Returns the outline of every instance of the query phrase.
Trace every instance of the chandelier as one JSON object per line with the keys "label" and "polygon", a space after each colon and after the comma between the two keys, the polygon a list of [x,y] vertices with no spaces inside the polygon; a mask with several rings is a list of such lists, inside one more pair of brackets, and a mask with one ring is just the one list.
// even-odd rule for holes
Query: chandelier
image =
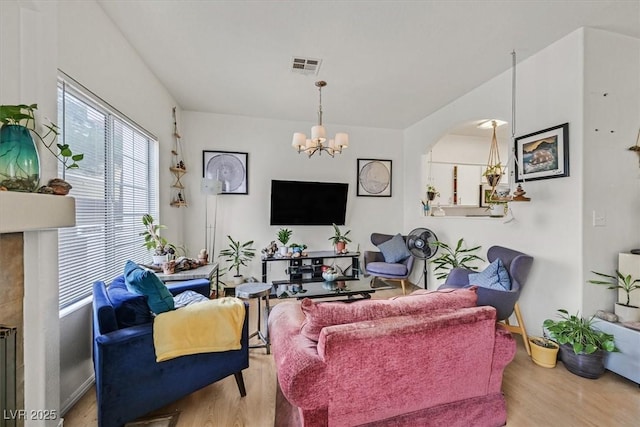
{"label": "chandelier", "polygon": [[327,142],[325,129],[322,123],[322,97],[321,92],[323,87],[328,84],[324,81],[317,81],[314,85],[318,87],[319,93],[318,125],[312,127],[311,132],[311,137],[309,140],[304,133],[293,133],[292,147],[300,153],[304,152],[310,157],[317,152],[320,156],[323,150],[332,157],[337,153],[341,153],[343,149],[348,147],[348,133],[336,133],[335,137]]}

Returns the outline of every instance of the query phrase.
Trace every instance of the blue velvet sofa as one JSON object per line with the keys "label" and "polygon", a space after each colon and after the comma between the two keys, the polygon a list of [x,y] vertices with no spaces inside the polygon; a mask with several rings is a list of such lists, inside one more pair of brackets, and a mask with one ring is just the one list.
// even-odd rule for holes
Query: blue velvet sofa
{"label": "blue velvet sofa", "polygon": [[[153,323],[150,316],[143,324],[130,325],[144,321],[144,315],[149,313],[135,313],[135,308],[121,306],[122,295],[127,292],[122,286],[125,280],[118,276],[108,290],[104,282],[95,282],[93,286],[93,358],[95,373],[98,427],[118,427],[221,379],[234,374],[241,396],[246,395],[242,373],[249,366],[248,325],[246,309],[240,350],[184,356],[158,363],[156,359],[153,341]],[[176,295],[186,290],[193,290],[205,296],[209,296],[209,281],[198,279],[167,286],[171,293]]]}

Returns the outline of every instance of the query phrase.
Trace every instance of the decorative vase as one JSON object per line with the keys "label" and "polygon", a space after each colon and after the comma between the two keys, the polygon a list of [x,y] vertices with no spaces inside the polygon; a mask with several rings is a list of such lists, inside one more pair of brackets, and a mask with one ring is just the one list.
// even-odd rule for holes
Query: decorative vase
{"label": "decorative vase", "polygon": [[501,175],[497,174],[488,174],[486,176],[488,184],[493,187],[497,186],[500,181],[501,177]]}
{"label": "decorative vase", "polygon": [[600,377],[605,371],[604,361],[607,355],[607,352],[600,350],[590,354],[581,353],[577,354],[574,352],[572,346],[568,344],[562,344],[560,347],[560,358],[567,369],[574,374],[585,378],[596,379]]}
{"label": "decorative vase", "polygon": [[152,256],[153,260],[153,264],[156,265],[162,266],[163,264],[168,262],[168,255],[166,254],[164,255],[154,255]]}
{"label": "decorative vase", "polygon": [[36,190],[38,186],[40,173],[40,169],[38,153],[36,147],[29,131],[26,127],[19,125],[5,125],[0,128],[0,185],[11,191],[32,192]]}
{"label": "decorative vase", "polygon": [[279,249],[279,254],[282,256],[286,256],[288,252],[289,248],[286,246],[281,246]]}
{"label": "decorative vase", "polygon": [[336,280],[339,276],[340,275],[336,272],[326,272],[326,271],[322,273],[322,275],[323,279],[328,282],[332,282]]}
{"label": "decorative vase", "polygon": [[175,272],[175,268],[176,264],[174,260],[172,260],[162,264],[163,273],[166,274],[174,274]]}
{"label": "decorative vase", "polygon": [[433,201],[435,199],[436,193],[434,192],[427,192],[427,197],[429,201]]}
{"label": "decorative vase", "polygon": [[342,242],[337,242],[335,245],[335,249],[337,253],[342,253],[345,251],[346,247],[346,242],[344,242],[340,241]]}
{"label": "decorative vase", "polygon": [[[553,368],[556,366],[557,356],[559,349],[559,345],[556,343],[547,339],[539,337],[530,337],[529,339],[532,361],[539,366],[547,368]],[[542,345],[544,343],[549,343],[554,347],[549,347]]]}

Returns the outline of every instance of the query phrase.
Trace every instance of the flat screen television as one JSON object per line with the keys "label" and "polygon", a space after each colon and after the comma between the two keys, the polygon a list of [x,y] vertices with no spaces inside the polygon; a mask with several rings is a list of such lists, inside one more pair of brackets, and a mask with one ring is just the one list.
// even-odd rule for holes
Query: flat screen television
{"label": "flat screen television", "polygon": [[271,200],[270,225],[330,225],[334,223],[338,225],[344,225],[345,221],[348,190],[348,183],[317,182],[271,180]]}

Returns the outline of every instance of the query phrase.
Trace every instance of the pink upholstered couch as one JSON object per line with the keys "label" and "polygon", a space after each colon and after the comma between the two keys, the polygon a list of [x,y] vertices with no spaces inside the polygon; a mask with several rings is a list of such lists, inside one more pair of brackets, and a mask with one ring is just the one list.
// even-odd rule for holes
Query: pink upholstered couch
{"label": "pink upholstered couch", "polygon": [[496,324],[494,307],[476,307],[476,294],[473,288],[430,292],[423,291],[389,300],[367,300],[350,303],[332,302],[317,303],[307,299],[302,302],[281,302],[274,307],[269,318],[269,328],[279,385],[285,398],[298,409],[302,426],[352,426],[365,424],[379,426],[499,426],[506,424],[506,405],[501,390],[503,370],[515,355],[515,343],[509,332]]}

